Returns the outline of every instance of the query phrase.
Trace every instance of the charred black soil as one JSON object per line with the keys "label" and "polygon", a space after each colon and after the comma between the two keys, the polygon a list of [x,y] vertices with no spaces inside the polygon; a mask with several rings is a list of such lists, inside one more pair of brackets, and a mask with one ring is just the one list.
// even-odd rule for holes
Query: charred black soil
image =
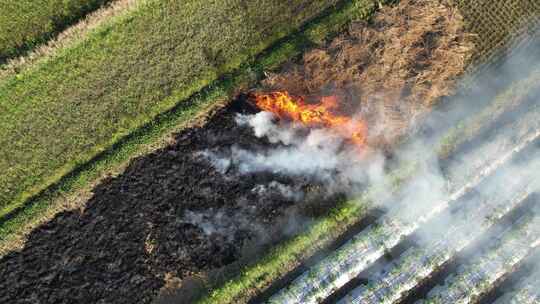
{"label": "charred black soil", "polygon": [[[237,126],[235,119],[236,113],[253,111],[244,100],[240,99],[215,112],[204,126],[187,129],[176,136],[176,143],[134,161],[120,176],[108,178],[94,189],[94,195],[81,210],[63,212],[31,233],[23,249],[9,254],[0,260],[0,303],[61,303],[84,302],[107,303],[150,303],[167,280],[180,279],[229,264],[265,244],[270,244],[285,237],[300,228],[300,223],[325,208],[324,202],[336,201],[336,196],[325,199],[316,192],[320,185],[306,177],[293,178],[271,173],[239,174],[233,165],[224,173],[218,171],[199,153],[206,150],[228,149],[232,144],[254,150],[267,148],[272,144],[254,136],[250,128]],[[280,185],[306,193],[312,193],[312,199],[304,197],[301,201],[283,194],[276,185]]]}

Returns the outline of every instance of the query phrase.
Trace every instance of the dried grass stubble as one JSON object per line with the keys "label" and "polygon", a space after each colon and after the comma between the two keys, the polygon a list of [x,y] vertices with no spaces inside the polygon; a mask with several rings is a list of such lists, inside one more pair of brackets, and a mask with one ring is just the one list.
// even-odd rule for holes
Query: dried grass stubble
{"label": "dried grass stubble", "polygon": [[465,32],[463,19],[455,7],[446,1],[406,0],[395,6],[385,8],[375,15],[371,23],[359,22],[352,24],[348,32],[333,40],[327,47],[314,50],[304,55],[301,64],[292,66],[283,73],[273,75],[264,83],[267,89],[286,90],[299,95],[320,95],[335,94],[342,95],[347,102],[356,106],[370,127],[370,142],[376,145],[385,146],[394,143],[419,117],[427,112],[441,97],[450,95],[454,90],[457,78],[464,72],[473,48],[471,35]]}

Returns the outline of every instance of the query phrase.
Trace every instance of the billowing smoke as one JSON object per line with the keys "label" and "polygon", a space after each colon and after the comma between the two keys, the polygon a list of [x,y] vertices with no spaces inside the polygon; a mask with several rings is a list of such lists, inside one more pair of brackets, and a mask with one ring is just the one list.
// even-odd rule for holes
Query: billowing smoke
{"label": "billowing smoke", "polygon": [[[405,143],[396,144],[391,155],[376,146],[366,146],[360,150],[332,128],[312,128],[280,119],[272,113],[238,114],[235,121],[240,128],[247,128],[258,138],[268,143],[261,148],[236,145],[226,148],[201,151],[200,155],[224,175],[233,173],[242,176],[268,173],[308,179],[324,187],[323,193],[338,193],[352,199],[362,196],[368,198],[374,208],[386,210],[385,216],[405,227],[416,222],[422,228],[415,232],[418,242],[428,247],[435,241],[445,237],[451,227],[461,227],[459,233],[465,238],[480,228],[491,224],[492,217],[508,203],[540,190],[540,153],[539,149],[540,115],[540,66],[531,63],[540,62],[538,43],[532,43],[527,47],[517,51],[500,66],[487,68],[472,82],[467,77],[458,88],[469,93],[456,96],[450,104],[445,104],[425,117],[415,116],[408,129]],[[307,189],[283,184],[277,181],[254,187],[251,192],[261,195],[272,193],[300,203],[309,194]],[[414,168],[414,173],[395,189],[388,180],[388,173],[402,170],[403,164]],[[378,135],[384,135],[386,119],[381,118],[368,129]],[[372,185],[386,185],[371,193]],[[538,208],[521,212],[538,214]],[[366,113],[360,112],[349,117],[361,117]],[[496,233],[491,231],[492,237],[497,237]]]}
{"label": "billowing smoke", "polygon": [[303,194],[299,191],[295,189],[290,186],[280,183],[276,181],[273,181],[266,185],[260,184],[254,187],[251,191],[256,194],[261,195],[265,194],[269,192],[274,192],[279,195],[287,199],[294,201],[299,201],[303,198]]}
{"label": "billowing smoke", "polygon": [[263,227],[258,223],[249,220],[247,216],[243,214],[231,214],[229,210],[223,209],[216,210],[210,209],[209,210],[197,211],[186,211],[183,220],[186,223],[192,224],[200,228],[206,236],[218,235],[225,238],[229,242],[233,242],[235,234],[241,231],[262,231]]}
{"label": "billowing smoke", "polygon": [[[499,156],[519,142],[520,138],[538,127],[535,119],[536,111],[515,111],[515,107],[509,107],[504,119],[500,119],[503,100],[492,106],[493,124],[490,128],[500,128],[498,134],[480,131],[486,138],[465,141],[466,144],[474,144],[474,149],[465,147],[462,152],[456,153],[449,158],[441,159],[441,137],[460,123],[467,122],[466,117],[486,115],[489,103],[495,96],[494,92],[505,97],[502,89],[510,83],[522,81],[531,74],[538,73],[538,69],[528,63],[538,61],[538,52],[531,52],[539,47],[532,42],[529,47],[517,51],[495,70],[485,70],[488,75],[497,73],[497,78],[477,77],[478,81],[471,85],[470,79],[466,78],[459,87],[471,93],[467,95],[458,95],[452,105],[433,111],[419,124],[415,115],[409,127],[409,132],[416,135],[407,137],[407,144],[398,146],[393,153],[391,161],[378,147],[366,146],[361,151],[332,129],[324,128],[308,128],[298,123],[280,120],[274,114],[267,112],[246,115],[238,114],[235,122],[241,127],[250,128],[256,137],[267,140],[271,145],[265,149],[255,149],[233,146],[229,149],[216,151],[208,150],[199,152],[217,169],[224,174],[233,168],[241,175],[268,172],[292,176],[309,177],[325,186],[328,193],[342,193],[353,199],[369,186],[385,180],[389,167],[395,168],[395,163],[415,163],[417,173],[402,185],[396,193],[380,192],[371,200],[378,206],[390,210],[396,217],[411,218],[433,207],[434,202],[447,200],[481,169],[496,161]],[[369,126],[369,132],[384,133],[385,119],[378,119],[376,123]],[[306,195],[298,188],[294,193],[289,189],[282,192],[284,196],[300,198]],[[524,123],[505,126],[523,116]],[[262,193],[273,187],[259,187],[256,192]],[[535,89],[524,98],[536,98]],[[534,101],[527,101],[523,107],[534,105]],[[362,110],[354,116],[362,118]],[[374,111],[380,116],[382,111]],[[476,126],[473,120],[470,125]]]}
{"label": "billowing smoke", "polygon": [[369,182],[382,177],[384,161],[381,155],[375,154],[370,156],[369,161],[364,156],[366,151],[359,151],[357,147],[348,145],[343,137],[329,129],[320,128],[314,129],[308,129],[298,124],[281,122],[271,113],[265,112],[249,115],[238,114],[236,121],[238,125],[251,128],[255,136],[266,139],[273,144],[271,148],[261,151],[256,151],[233,146],[226,152],[203,151],[201,155],[207,158],[215,168],[222,172],[226,172],[231,166],[236,168],[240,174],[248,174],[262,172],[269,172],[294,176],[309,177],[316,181],[324,184],[328,191],[353,193]]}

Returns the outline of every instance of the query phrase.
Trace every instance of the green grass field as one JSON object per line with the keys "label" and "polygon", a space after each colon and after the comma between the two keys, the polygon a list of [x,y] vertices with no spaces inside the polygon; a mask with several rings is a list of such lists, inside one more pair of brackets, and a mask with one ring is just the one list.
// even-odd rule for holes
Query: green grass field
{"label": "green grass field", "polygon": [[67,27],[94,10],[111,1],[112,0],[68,0],[64,1],[54,0],[46,0],[42,1],[30,0],[13,1],[11,0],[0,0],[0,63],[4,62],[6,59],[23,54],[37,45],[46,41]]}
{"label": "green grass field", "polygon": [[150,122],[158,115],[207,86],[222,75],[239,67],[279,39],[289,34],[306,21],[332,5],[336,1],[260,1],[248,4],[244,1],[193,1],[184,3],[161,0],[147,1],[137,9],[96,30],[80,43],[70,48],[61,50],[58,55],[49,60],[39,63],[20,74],[8,78],[0,83],[0,141],[1,145],[0,182],[3,186],[0,196],[0,217],[5,215],[79,166],[84,164],[138,127]]}

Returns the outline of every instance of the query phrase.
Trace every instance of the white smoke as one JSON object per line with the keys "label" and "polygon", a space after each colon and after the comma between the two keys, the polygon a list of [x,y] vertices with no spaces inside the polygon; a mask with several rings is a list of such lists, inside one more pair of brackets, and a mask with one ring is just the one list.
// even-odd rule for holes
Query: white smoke
{"label": "white smoke", "polygon": [[[277,173],[289,176],[309,177],[324,184],[328,192],[343,192],[353,198],[363,194],[368,185],[378,185],[387,180],[388,167],[395,169],[394,164],[415,163],[415,174],[400,185],[395,193],[390,186],[368,197],[375,206],[387,210],[386,215],[403,223],[413,222],[450,201],[447,208],[432,220],[426,221],[418,235],[422,243],[428,244],[445,234],[449,226],[467,224],[465,231],[472,231],[488,223],[490,213],[504,201],[512,200],[525,185],[532,192],[540,190],[540,157],[533,158],[539,152],[537,148],[521,153],[533,157],[530,162],[507,165],[488,174],[487,182],[473,185],[472,197],[455,195],[485,169],[496,163],[501,156],[512,151],[525,138],[540,129],[538,101],[528,103],[529,110],[508,114],[504,122],[494,120],[490,127],[497,131],[475,139],[472,147],[465,147],[458,153],[453,153],[450,159],[441,160],[438,151],[441,138],[450,129],[463,122],[465,117],[475,117],[489,106],[494,97],[501,94],[510,87],[510,98],[516,94],[511,83],[527,78],[532,73],[539,73],[540,67],[523,65],[538,61],[539,52],[528,50],[508,60],[496,70],[498,79],[489,81],[492,71],[488,71],[486,76],[469,89],[470,94],[454,98],[454,104],[431,113],[419,133],[408,139],[408,144],[399,146],[393,153],[394,159],[390,160],[381,152],[370,146],[361,152],[332,129],[310,129],[297,125],[280,121],[272,113],[262,112],[252,115],[237,115],[236,120],[237,124],[251,129],[254,135],[272,144],[266,149],[252,149],[235,146],[217,151],[206,150],[200,154],[224,174],[232,169],[242,175],[263,172]],[[276,182],[256,186],[252,191],[261,195],[275,193],[295,201],[301,201],[306,195],[299,189]],[[484,217],[470,218],[468,208],[481,205],[485,212]],[[384,135],[384,122],[387,118],[381,117],[379,122],[369,130]],[[528,93],[534,98],[540,96],[540,86]],[[495,103],[494,108],[501,106]]]}
{"label": "white smoke", "polygon": [[303,194],[297,189],[294,189],[290,186],[280,183],[276,181],[271,181],[268,185],[260,184],[254,187],[251,191],[261,196],[270,192],[274,192],[287,199],[294,201],[299,201],[303,198]]}
{"label": "white smoke", "polygon": [[237,115],[236,119],[236,123],[240,126],[250,126],[253,130],[254,134],[257,138],[261,138],[265,137],[272,143],[282,143],[286,145],[289,145],[293,143],[296,137],[296,133],[293,126],[288,126],[292,128],[278,128],[276,124],[274,123],[276,119],[272,113],[268,112],[260,112],[255,115]]}
{"label": "white smoke", "polygon": [[263,231],[263,227],[258,223],[251,221],[247,215],[242,213],[232,215],[224,208],[222,209],[211,209],[198,211],[190,210],[185,211],[182,221],[196,226],[202,230],[204,234],[208,236],[217,235],[224,237],[230,242],[234,241],[235,233],[240,230],[249,231],[256,233]]}
{"label": "white smoke", "polygon": [[237,115],[236,121],[239,125],[250,127],[256,137],[267,139],[273,146],[262,151],[255,151],[233,146],[227,152],[203,151],[200,155],[208,159],[217,170],[225,173],[232,165],[241,174],[264,172],[294,176],[310,177],[316,181],[324,183],[329,191],[345,191],[350,192],[356,187],[383,176],[384,157],[375,153],[368,159],[363,157],[365,152],[359,151],[356,146],[345,143],[345,139],[331,129],[309,129],[296,124],[283,123],[277,120],[273,114],[268,112],[260,112],[252,115]]}

